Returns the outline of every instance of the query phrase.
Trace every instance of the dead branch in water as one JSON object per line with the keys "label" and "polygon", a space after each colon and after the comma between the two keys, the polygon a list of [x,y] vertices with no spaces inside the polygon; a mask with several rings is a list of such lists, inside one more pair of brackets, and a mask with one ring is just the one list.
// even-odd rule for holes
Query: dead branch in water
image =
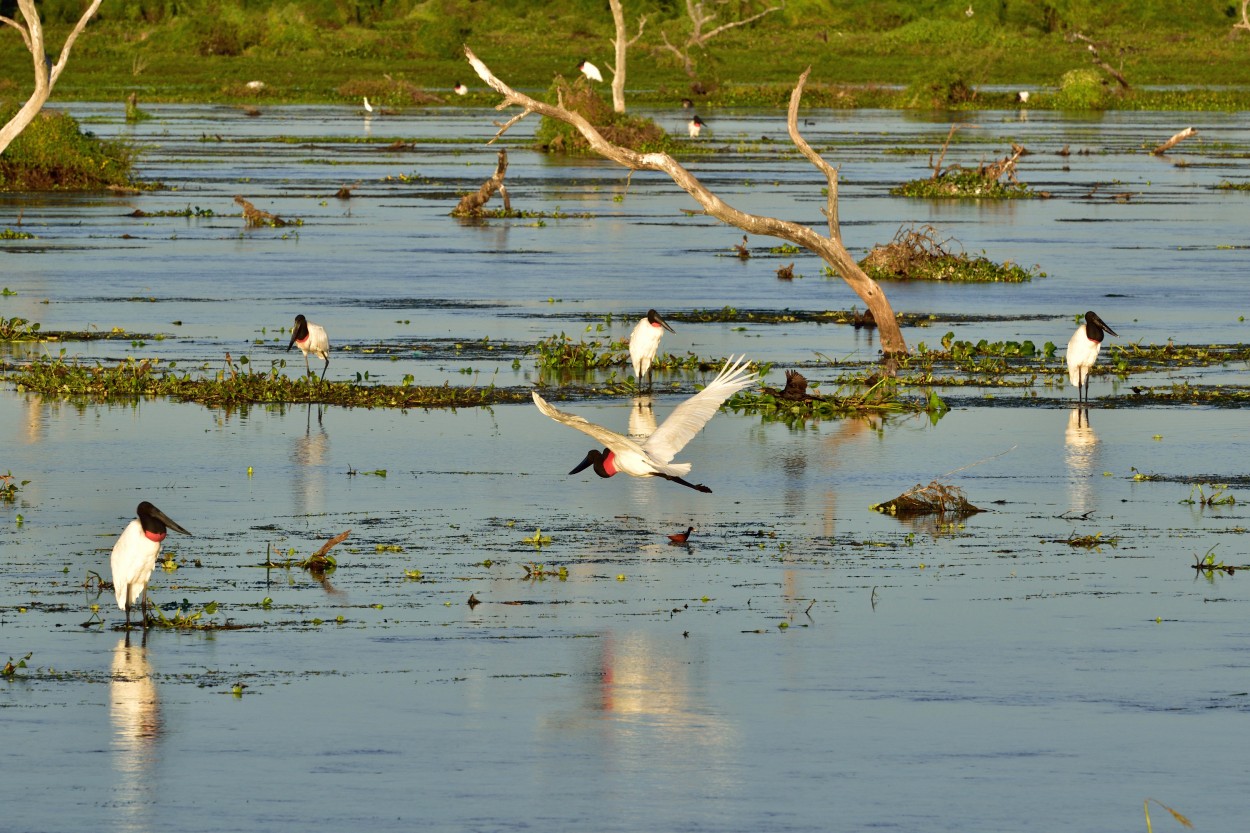
{"label": "dead branch in water", "polygon": [[1190,126],[1172,136],[1169,140],[1158,146],[1150,152],[1154,155],[1161,155],[1165,153],[1180,142],[1198,133],[1197,128]]}
{"label": "dead branch in water", "polygon": [[464,195],[455,209],[451,212],[452,216],[463,217],[480,217],[485,205],[497,190],[501,195],[505,214],[511,213],[510,199],[503,181],[508,166],[507,151],[502,149],[498,153],[498,161],[495,173],[481,186],[477,192]]}

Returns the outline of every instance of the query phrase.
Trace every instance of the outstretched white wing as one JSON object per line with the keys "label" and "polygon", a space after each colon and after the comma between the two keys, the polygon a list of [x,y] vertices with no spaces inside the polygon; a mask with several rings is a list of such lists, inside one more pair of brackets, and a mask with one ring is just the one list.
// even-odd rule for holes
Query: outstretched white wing
{"label": "outstretched white wing", "polygon": [[754,384],[754,373],[748,368],[744,355],[736,361],[731,355],[719,375],[701,391],[677,407],[673,412],[641,446],[656,461],[666,464],[705,426],[716,413],[722,403],[738,391]]}
{"label": "outstretched white wing", "polygon": [[545,401],[536,391],[532,391],[533,400],[541,412],[556,421],[580,431],[594,438],[606,447],[618,452],[627,449],[641,452],[641,447],[635,442],[629,438],[590,422],[583,417],[558,410]]}

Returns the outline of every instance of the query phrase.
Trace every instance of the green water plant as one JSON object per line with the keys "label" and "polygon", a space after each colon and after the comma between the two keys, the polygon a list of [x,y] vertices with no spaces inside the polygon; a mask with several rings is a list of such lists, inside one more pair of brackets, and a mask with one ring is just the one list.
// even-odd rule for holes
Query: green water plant
{"label": "green water plant", "polygon": [[23,480],[15,482],[10,469],[4,474],[0,476],[0,501],[11,503],[15,502],[19,491],[28,484],[31,480]]}
{"label": "green water plant", "polygon": [[7,662],[0,670],[0,677],[7,679],[11,679],[15,677],[18,670],[27,668],[27,662],[33,655],[33,651],[20,658],[15,662],[12,656],[9,657]]}

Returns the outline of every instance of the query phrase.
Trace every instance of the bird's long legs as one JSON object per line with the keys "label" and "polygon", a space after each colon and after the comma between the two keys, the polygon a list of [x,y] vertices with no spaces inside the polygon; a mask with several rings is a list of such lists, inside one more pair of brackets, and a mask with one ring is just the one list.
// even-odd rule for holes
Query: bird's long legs
{"label": "bird's long legs", "polygon": [[658,471],[654,475],[704,493],[709,493],[713,492],[710,488],[702,484],[693,484],[685,480],[678,476],[669,475]]}

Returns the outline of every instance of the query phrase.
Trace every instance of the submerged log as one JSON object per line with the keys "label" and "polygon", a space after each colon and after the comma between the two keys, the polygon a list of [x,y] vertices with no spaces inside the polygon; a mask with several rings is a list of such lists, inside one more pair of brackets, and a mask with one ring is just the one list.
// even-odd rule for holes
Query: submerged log
{"label": "submerged log", "polygon": [[233,201],[242,207],[243,215],[246,225],[253,227],[265,226],[282,227],[289,225],[287,221],[272,213],[256,208],[254,204],[237,194]]}
{"label": "submerged log", "polygon": [[1161,155],[1165,153],[1180,142],[1198,133],[1196,128],[1190,126],[1172,136],[1169,140],[1158,146],[1151,151],[1152,155]]}

